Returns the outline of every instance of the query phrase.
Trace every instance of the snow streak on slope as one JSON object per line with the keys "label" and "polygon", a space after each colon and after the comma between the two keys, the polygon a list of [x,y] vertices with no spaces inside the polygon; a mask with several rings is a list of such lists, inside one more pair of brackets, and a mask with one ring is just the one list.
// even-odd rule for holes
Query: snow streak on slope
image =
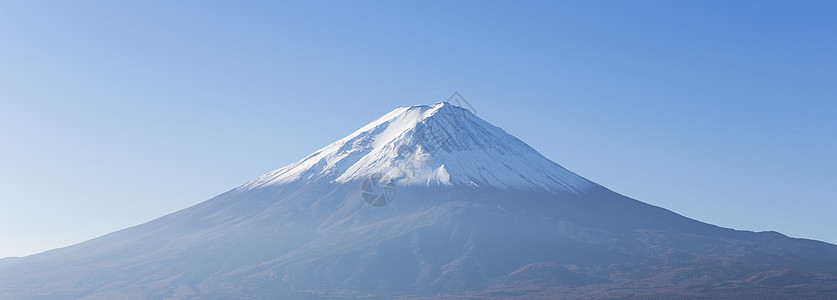
{"label": "snow streak on slope", "polygon": [[392,178],[396,185],[429,186],[452,185],[506,189],[518,188],[554,192],[582,192],[595,185],[547,159],[523,142],[499,128],[486,122],[465,109],[443,102],[432,106],[422,105],[398,108],[341,139],[292,164],[271,172],[240,187],[245,190],[269,185],[299,182],[326,182],[343,183],[351,181],[361,181],[371,176],[382,175]]}

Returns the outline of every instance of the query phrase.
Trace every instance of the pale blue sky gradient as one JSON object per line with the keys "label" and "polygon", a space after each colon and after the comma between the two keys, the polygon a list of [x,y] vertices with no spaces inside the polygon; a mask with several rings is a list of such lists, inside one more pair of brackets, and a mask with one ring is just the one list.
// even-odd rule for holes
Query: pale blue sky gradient
{"label": "pale blue sky gradient", "polygon": [[365,1],[285,3],[246,1],[12,1],[0,3],[0,257],[26,255],[71,244],[143,222],[192,205],[305,156],[399,106],[436,103],[458,90],[478,111],[479,116],[515,135],[566,168],[625,195],[716,225],[749,230],[774,230],[793,236],[837,242],[837,38],[837,1],[583,1],[563,2]]}

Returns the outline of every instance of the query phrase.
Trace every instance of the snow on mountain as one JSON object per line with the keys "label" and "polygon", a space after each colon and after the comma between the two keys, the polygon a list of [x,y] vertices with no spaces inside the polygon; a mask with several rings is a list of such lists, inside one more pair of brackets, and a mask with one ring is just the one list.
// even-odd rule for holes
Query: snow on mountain
{"label": "snow on mountain", "polygon": [[296,182],[321,182],[342,183],[364,180],[368,178],[384,178],[397,185],[426,186],[451,185],[505,189],[523,189],[580,193],[595,185],[546,158],[523,142],[513,136],[481,119],[466,109],[444,102],[430,106],[424,105],[397,108],[346,137],[335,142],[294,163],[266,174],[240,188],[245,190],[272,185]]}

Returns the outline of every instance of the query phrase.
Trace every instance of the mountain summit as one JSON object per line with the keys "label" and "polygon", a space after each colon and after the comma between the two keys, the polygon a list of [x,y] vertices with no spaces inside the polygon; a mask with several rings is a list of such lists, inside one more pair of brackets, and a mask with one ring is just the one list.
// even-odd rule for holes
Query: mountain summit
{"label": "mountain summit", "polygon": [[740,231],[711,225],[620,195],[560,167],[518,139],[461,108],[446,103],[399,108],[297,162],[274,171],[206,201],[140,225],[115,232],[79,244],[26,257],[0,259],[0,299],[135,299],[432,298],[576,298],[817,299],[837,297],[837,246],[817,241],[791,238],[775,232]]}
{"label": "mountain summit", "polygon": [[479,118],[467,110],[444,102],[432,106],[422,105],[397,108],[349,135],[319,150],[297,162],[269,173],[245,185],[246,190],[274,184],[320,181],[343,183],[364,179],[377,175],[389,177],[396,185],[454,185],[474,187],[488,186],[501,189],[535,189],[554,192],[561,191],[581,192],[591,187],[592,183],[551,161],[515,137]]}

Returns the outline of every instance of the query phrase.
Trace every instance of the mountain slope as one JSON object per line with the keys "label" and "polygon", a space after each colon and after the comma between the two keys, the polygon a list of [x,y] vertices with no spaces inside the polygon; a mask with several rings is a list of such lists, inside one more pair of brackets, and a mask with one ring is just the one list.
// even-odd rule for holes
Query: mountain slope
{"label": "mountain slope", "polygon": [[429,296],[458,297],[569,297],[604,298],[688,296],[702,298],[803,298],[834,297],[837,293],[837,246],[815,241],[789,238],[774,232],[752,233],[713,226],[619,195],[560,167],[517,139],[460,108],[444,103],[431,106],[415,106],[396,109],[352,134],[296,162],[204,202],[147,223],[112,233],[80,244],[23,258],[0,260],[0,298],[139,298],[214,298],[218,299]]}
{"label": "mountain slope", "polygon": [[245,185],[246,189],[286,183],[322,181],[344,183],[367,178],[376,174],[392,176],[399,185],[417,185],[434,186],[441,185],[490,186],[502,189],[536,189],[552,191],[582,191],[593,184],[544,157],[525,143],[459,107],[443,102],[432,106],[421,105],[398,108],[349,135],[317,151],[300,161],[267,174]]}

